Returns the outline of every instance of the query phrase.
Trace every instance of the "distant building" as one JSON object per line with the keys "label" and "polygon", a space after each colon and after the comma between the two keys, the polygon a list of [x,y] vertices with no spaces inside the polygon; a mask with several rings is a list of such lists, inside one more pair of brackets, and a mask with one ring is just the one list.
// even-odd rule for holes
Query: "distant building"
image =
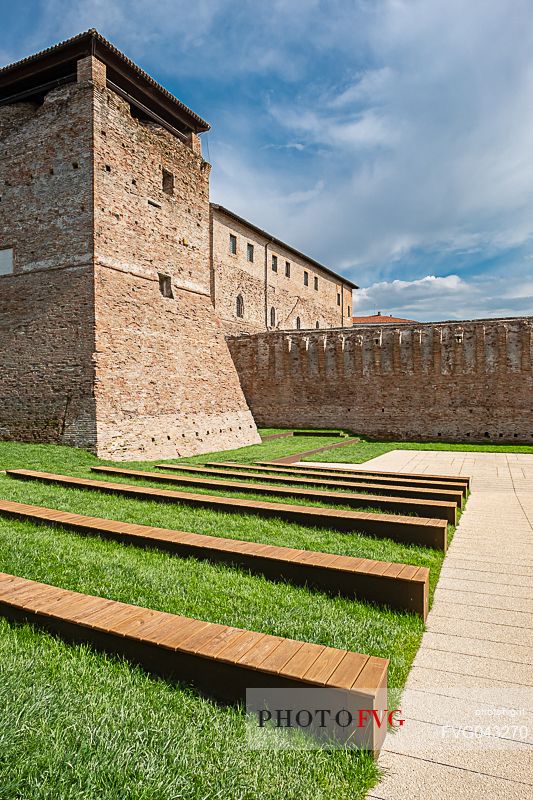
{"label": "distant building", "polygon": [[376,325],[391,324],[404,324],[417,322],[416,320],[400,318],[388,315],[383,315],[380,310],[376,315],[360,316],[353,316],[352,321],[353,325],[370,324]]}
{"label": "distant building", "polygon": [[268,330],[319,329],[350,326],[353,308],[352,291],[358,288],[354,283],[227,209],[217,204],[211,204],[211,291],[213,304],[227,334],[256,333]]}

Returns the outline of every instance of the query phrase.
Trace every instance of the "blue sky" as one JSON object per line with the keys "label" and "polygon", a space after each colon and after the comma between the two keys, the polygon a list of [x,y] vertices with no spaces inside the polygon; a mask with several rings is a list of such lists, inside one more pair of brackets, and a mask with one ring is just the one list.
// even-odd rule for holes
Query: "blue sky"
{"label": "blue sky", "polygon": [[531,0],[194,0],[32,0],[15,4],[0,0],[0,62],[8,63],[93,26],[213,125],[204,138],[204,153],[213,164],[211,197],[347,276],[362,287],[354,304],[356,313],[391,313],[424,321],[431,320],[533,314],[533,21]]}

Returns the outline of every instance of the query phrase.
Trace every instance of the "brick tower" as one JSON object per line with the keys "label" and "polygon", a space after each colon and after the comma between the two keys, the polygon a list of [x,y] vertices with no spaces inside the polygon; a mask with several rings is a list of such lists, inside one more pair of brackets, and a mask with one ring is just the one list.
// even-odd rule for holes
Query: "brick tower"
{"label": "brick tower", "polygon": [[88,448],[101,456],[115,459],[172,457],[252,444],[260,440],[210,299],[209,164],[202,159],[199,134],[209,126],[93,30],[0,70],[0,438],[36,442],[57,442]]}

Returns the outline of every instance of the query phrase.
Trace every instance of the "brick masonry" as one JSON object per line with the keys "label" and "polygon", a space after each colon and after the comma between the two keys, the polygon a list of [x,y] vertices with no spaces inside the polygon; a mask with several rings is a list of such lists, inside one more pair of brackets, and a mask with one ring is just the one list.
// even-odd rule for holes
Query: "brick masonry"
{"label": "brick masonry", "polygon": [[[157,125],[133,116],[129,105],[106,86],[105,65],[90,57],[78,62],[78,81],[47,93],[43,104],[0,107],[0,246],[15,249],[15,274],[0,276],[0,397],[0,435],[5,439],[58,442],[88,447],[102,456],[116,459],[169,457],[236,447],[260,441],[219,323],[210,299],[209,165],[202,159],[194,133],[186,143]],[[163,168],[172,175],[172,193],[163,192]],[[159,274],[167,276],[171,297],[162,296]]]}
{"label": "brick masonry", "polygon": [[24,103],[0,108],[0,247],[14,248],[14,275],[0,275],[0,438],[26,441],[61,442],[96,448],[96,423],[93,391],[94,377],[94,305],[92,271],[92,160],[91,91],[79,83],[48,92],[42,105]]}
{"label": "brick masonry", "polygon": [[[276,242],[220,207],[212,206],[212,266],[211,289],[215,308],[228,334],[255,333],[271,329],[295,330],[297,317],[303,329],[330,328],[351,324],[352,290],[341,278],[321,269],[311,260]],[[237,299],[239,295],[243,298],[244,314],[242,318],[237,317]],[[233,255],[229,246],[230,234],[237,238],[237,252]],[[253,262],[248,261],[247,244],[253,245]],[[277,256],[277,273],[272,268],[272,256]],[[304,285],[304,270],[309,274],[308,286]],[[271,308],[275,313],[275,324],[271,325]],[[286,275],[286,262],[290,263],[290,276]],[[315,277],[319,287],[315,290]]]}
{"label": "brick masonry", "polygon": [[343,428],[368,436],[392,440],[408,440],[533,443],[533,317],[510,319],[363,327],[325,332],[268,333],[230,338],[229,343],[245,394],[257,424],[265,426],[294,427],[318,426]]}

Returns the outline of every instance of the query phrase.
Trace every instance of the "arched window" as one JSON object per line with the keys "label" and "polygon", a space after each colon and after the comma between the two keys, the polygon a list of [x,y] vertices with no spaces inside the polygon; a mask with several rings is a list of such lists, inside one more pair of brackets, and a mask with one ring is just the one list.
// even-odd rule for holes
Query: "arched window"
{"label": "arched window", "polygon": [[297,317],[296,320],[296,329],[299,330],[301,329],[301,321],[300,317]]}
{"label": "arched window", "polygon": [[241,294],[240,293],[237,297],[236,302],[236,313],[237,317],[242,318],[244,317],[244,302],[243,298]]}
{"label": "arched window", "polygon": [[316,321],[316,328],[318,329],[320,328],[320,324],[319,321]]}
{"label": "arched window", "polygon": [[271,327],[275,327],[276,323],[276,311],[274,307],[271,307],[270,312],[270,323]]}

